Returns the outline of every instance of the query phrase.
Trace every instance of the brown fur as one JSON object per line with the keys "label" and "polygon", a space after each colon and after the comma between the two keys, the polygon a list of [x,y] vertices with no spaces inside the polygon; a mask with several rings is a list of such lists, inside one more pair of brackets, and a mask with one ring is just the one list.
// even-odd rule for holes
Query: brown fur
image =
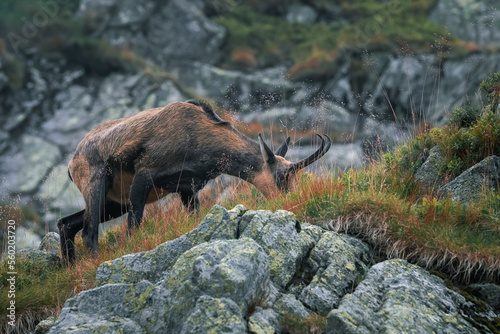
{"label": "brown fur", "polygon": [[[69,166],[70,174],[85,200],[85,210],[59,220],[58,224],[61,234],[62,257],[74,258],[73,238],[77,231],[83,228],[84,243],[93,253],[97,252],[97,225],[101,222],[120,216],[125,211],[129,211],[128,222],[129,229],[140,224],[145,204],[153,202],[172,192],[179,193],[184,204],[196,209],[198,202],[197,193],[207,181],[223,173],[243,178],[253,184],[268,198],[288,189],[288,183],[295,183],[294,173],[326,153],[332,140],[326,136],[322,138],[322,147],[312,156],[297,164],[293,164],[282,157],[273,153],[260,137],[258,143],[247,138],[217,116],[211,108],[198,102],[173,102],[162,108],[148,109],[128,117],[102,123],[88,133],[78,146]],[[289,137],[276,151],[284,155],[288,147]]]}

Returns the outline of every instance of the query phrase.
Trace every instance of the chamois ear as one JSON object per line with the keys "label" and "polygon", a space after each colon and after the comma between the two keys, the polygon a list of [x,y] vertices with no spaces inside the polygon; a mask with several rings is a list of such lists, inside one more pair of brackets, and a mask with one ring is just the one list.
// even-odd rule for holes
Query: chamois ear
{"label": "chamois ear", "polygon": [[286,153],[287,153],[288,147],[290,141],[290,137],[288,137],[278,148],[274,153],[276,155],[283,157],[285,157]]}
{"label": "chamois ear", "polygon": [[259,142],[261,151],[264,161],[270,164],[274,163],[276,160],[274,153],[272,151],[263,140],[261,134],[259,134]]}

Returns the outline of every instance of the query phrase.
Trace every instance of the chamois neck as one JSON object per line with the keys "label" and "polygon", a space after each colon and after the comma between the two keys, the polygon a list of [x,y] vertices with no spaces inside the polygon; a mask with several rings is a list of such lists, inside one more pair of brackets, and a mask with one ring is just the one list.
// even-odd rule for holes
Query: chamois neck
{"label": "chamois neck", "polygon": [[226,172],[227,174],[241,178],[252,184],[267,198],[273,197],[279,192],[275,181],[268,165],[265,163],[258,143],[250,140],[248,140],[248,146],[246,150],[238,152],[232,155],[231,168]]}
{"label": "chamois neck", "polygon": [[228,156],[229,162],[227,170],[222,172],[230,175],[238,177],[252,183],[253,178],[262,170],[264,163],[260,150],[259,144],[253,140],[247,139],[246,148],[235,152],[231,152]]}

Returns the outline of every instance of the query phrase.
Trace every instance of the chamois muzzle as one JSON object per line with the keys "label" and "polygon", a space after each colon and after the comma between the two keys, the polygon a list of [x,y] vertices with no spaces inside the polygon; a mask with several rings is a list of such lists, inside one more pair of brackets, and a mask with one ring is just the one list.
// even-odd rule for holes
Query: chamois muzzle
{"label": "chamois muzzle", "polygon": [[321,144],[317,151],[308,157],[292,165],[289,170],[290,172],[299,170],[304,168],[316,161],[322,157],[327,153],[330,148],[332,141],[332,139],[326,134],[321,135],[317,134],[316,134],[321,140]]}

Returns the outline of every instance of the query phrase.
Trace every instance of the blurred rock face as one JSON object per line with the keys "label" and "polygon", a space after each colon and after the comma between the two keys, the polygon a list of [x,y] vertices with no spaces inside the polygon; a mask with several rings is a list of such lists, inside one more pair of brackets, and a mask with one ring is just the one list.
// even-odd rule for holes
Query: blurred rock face
{"label": "blurred rock face", "polygon": [[500,28],[497,23],[500,19],[500,2],[493,0],[440,0],[429,17],[434,21],[447,27],[452,33],[466,41],[473,42],[483,46],[500,45]]}
{"label": "blurred rock face", "polygon": [[[500,69],[500,55],[475,54],[465,59],[446,60],[441,63],[434,56],[422,55],[398,57],[383,52],[367,55],[366,61],[371,64],[369,73],[359,73],[355,60],[347,54],[336,73],[324,82],[297,82],[287,79],[285,65],[246,73],[219,67],[227,34],[225,29],[211,21],[207,14],[223,10],[210,2],[173,0],[155,1],[83,0],[76,15],[93,22],[96,35],[123,50],[130,50],[147,60],[146,70],[123,70],[109,69],[93,72],[67,58],[41,57],[33,50],[23,54],[25,85],[18,90],[7,90],[13,78],[8,74],[6,57],[0,55],[0,201],[8,202],[19,195],[20,203],[32,203],[53,225],[57,217],[82,209],[83,203],[80,194],[67,177],[67,164],[78,143],[90,129],[107,120],[127,116],[142,110],[189,98],[195,95],[210,98],[246,123],[260,123],[283,132],[273,136],[276,143],[282,140],[289,129],[333,133],[340,144],[334,145],[324,160],[328,167],[352,168],[362,166],[365,157],[404,140],[415,119],[424,114],[435,126],[445,118],[445,111],[464,102],[465,96],[473,96],[480,81],[485,75]],[[341,7],[322,2],[310,7],[293,3],[286,7],[271,1],[259,10],[265,13],[274,12],[291,22],[311,23],[342,19]],[[487,17],[489,6],[470,1],[472,7],[457,6],[464,17],[468,15],[466,9],[475,8],[478,18]],[[298,148],[290,150],[289,156],[293,159],[305,156],[314,146],[300,146],[299,138],[293,138]],[[438,20],[445,19],[443,10],[452,0],[440,0],[432,15]],[[493,26],[480,40],[486,43],[497,35]],[[436,89],[439,79],[439,95]]]}

